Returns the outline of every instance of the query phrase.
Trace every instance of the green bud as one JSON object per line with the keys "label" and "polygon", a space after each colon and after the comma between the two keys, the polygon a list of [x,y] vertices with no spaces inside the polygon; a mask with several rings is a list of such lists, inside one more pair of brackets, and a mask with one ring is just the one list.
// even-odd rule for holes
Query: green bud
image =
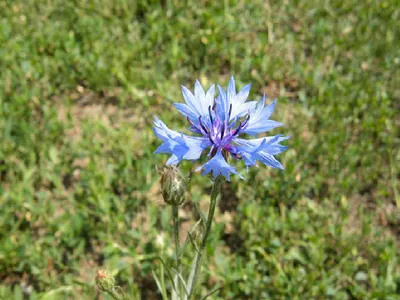
{"label": "green bud", "polygon": [[95,281],[99,289],[104,292],[109,292],[113,290],[115,286],[115,283],[114,278],[108,271],[104,270],[98,270],[96,274]]}
{"label": "green bud", "polygon": [[185,179],[179,170],[176,166],[172,165],[173,166],[166,166],[161,174],[161,187],[163,198],[166,203],[170,205],[176,205],[174,206],[180,205],[184,202],[185,198],[185,193],[187,188]]}

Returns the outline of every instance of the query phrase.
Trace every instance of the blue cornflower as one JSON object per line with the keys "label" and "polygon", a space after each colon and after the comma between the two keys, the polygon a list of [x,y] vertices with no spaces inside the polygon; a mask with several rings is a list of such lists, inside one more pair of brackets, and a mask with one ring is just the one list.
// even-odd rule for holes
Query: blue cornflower
{"label": "blue cornflower", "polygon": [[266,106],[266,99],[265,94],[260,102],[252,101],[246,102],[251,86],[247,85],[236,94],[235,82],[232,76],[226,91],[218,85],[219,94],[216,100],[214,96],[215,92],[215,85],[211,86],[206,93],[198,80],[195,84],[194,94],[182,85],[182,92],[186,103],[174,103],[178,111],[185,116],[190,124],[190,130],[200,136],[190,136],[169,129],[157,116],[154,121],[154,132],[163,142],[154,153],[167,153],[171,155],[166,164],[176,164],[183,160],[198,160],[205,149],[210,148],[208,155],[211,159],[197,170],[204,169],[203,175],[212,172],[214,179],[219,175],[223,175],[228,181],[231,174],[236,174],[243,178],[234,167],[228,164],[226,160],[229,153],[235,160],[243,160],[247,167],[256,165],[258,161],[274,168],[284,169],[282,164],[273,157],[288,148],[279,143],[289,138],[289,136],[279,135],[247,140],[238,137],[243,134],[253,136],[284,125],[278,122],[269,119],[276,104],[276,100]]}

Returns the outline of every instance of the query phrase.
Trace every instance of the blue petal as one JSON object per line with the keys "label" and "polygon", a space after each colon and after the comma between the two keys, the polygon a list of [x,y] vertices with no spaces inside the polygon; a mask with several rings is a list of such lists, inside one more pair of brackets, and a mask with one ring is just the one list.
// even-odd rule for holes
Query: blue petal
{"label": "blue petal", "polygon": [[174,105],[178,110],[180,112],[192,122],[197,125],[199,124],[198,118],[203,116],[203,121],[208,119],[209,111],[209,107],[214,105],[214,95],[215,87],[213,84],[210,88],[206,93],[198,80],[195,81],[194,95],[190,90],[183,86],[182,87],[182,93],[185,100],[186,104],[180,103],[175,103]]}
{"label": "blue petal", "polygon": [[211,108],[213,107],[215,99],[214,100],[215,92],[215,85],[213,84],[209,89],[206,94],[204,103],[206,103],[203,105],[203,109],[207,115],[208,112],[208,107],[211,106]]}
{"label": "blue petal", "polygon": [[250,101],[245,103],[237,104],[237,103],[232,106],[232,111],[230,119],[231,120],[240,118],[244,116],[254,109],[256,106],[257,102],[255,101]]}
{"label": "blue petal", "polygon": [[212,105],[208,103],[207,102],[206,95],[202,86],[198,80],[196,80],[195,84],[194,93],[196,100],[200,107],[200,113],[202,116],[206,114],[208,114],[208,106]]}
{"label": "blue petal", "polygon": [[236,90],[234,77],[232,76],[228,85],[227,91],[228,99],[231,99],[236,96]]}
{"label": "blue petal", "polygon": [[284,168],[282,164],[277,160],[276,160],[274,156],[264,152],[260,151],[257,155],[257,159],[266,165],[271,167],[273,168],[277,168],[283,170]]}
{"label": "blue petal", "polygon": [[246,165],[249,166],[256,165],[257,161],[259,161],[274,168],[284,169],[281,163],[275,159],[273,155],[279,154],[289,148],[280,144],[281,141],[287,140],[290,136],[275,135],[277,136],[256,139],[250,140],[246,140],[237,138],[235,141],[238,145],[236,147],[237,151],[241,154]]}
{"label": "blue petal", "polygon": [[199,119],[200,115],[198,115],[196,111],[194,111],[187,105],[183,103],[174,103],[173,105],[177,108],[180,113],[187,118],[189,118],[192,122],[196,124],[198,123],[198,117]]}
{"label": "blue petal", "polygon": [[227,119],[229,111],[229,107],[230,105],[229,100],[227,94],[224,89],[220,86],[218,86],[219,94],[216,103],[216,111],[219,118],[223,123],[226,119]]}
{"label": "blue petal", "polygon": [[155,117],[153,129],[157,137],[161,139],[164,142],[156,149],[155,153],[166,153],[172,155],[166,164],[175,164],[179,163],[182,159],[189,160],[195,160],[199,158],[204,149],[205,149],[211,145],[211,143],[207,138],[199,137],[193,137],[171,130],[159,119]]}
{"label": "blue petal", "polygon": [[202,111],[201,109],[200,102],[197,101],[195,96],[193,95],[191,91],[184,86],[182,86],[182,93],[185,101],[188,106],[192,111],[196,113],[200,116]]}
{"label": "blue petal", "polygon": [[199,159],[200,156],[203,151],[207,148],[211,146],[211,143],[208,138],[200,137],[193,137],[182,134],[183,139],[185,143],[188,148],[187,152],[184,154],[183,159],[190,160],[195,160]]}
{"label": "blue petal", "polygon": [[240,103],[244,103],[247,99],[248,98],[251,86],[251,84],[249,84],[245,86],[239,92],[236,96],[236,102]]}
{"label": "blue petal", "polygon": [[155,117],[154,121],[154,125],[153,129],[157,137],[164,141],[178,137],[181,134],[177,132],[169,129],[158,117]]}
{"label": "blue petal", "polygon": [[269,118],[273,112],[276,104],[276,100],[275,99],[271,105],[265,106],[265,94],[261,101],[254,109],[250,111],[249,116],[250,116],[249,121],[247,125],[242,132],[252,135],[265,132],[275,128],[283,125],[282,123],[271,120]]}
{"label": "blue petal", "polygon": [[253,101],[246,103],[250,90],[251,86],[250,84],[247,85],[240,90],[239,93],[236,93],[235,81],[233,76],[232,76],[228,85],[226,93],[221,87],[219,87],[220,97],[218,98],[217,105],[219,102],[220,106],[218,109],[219,115],[222,120],[226,120],[230,109],[231,112],[229,121],[242,117],[251,110],[255,108],[257,102]]}
{"label": "blue petal", "polygon": [[195,171],[197,171],[203,168],[204,170],[202,174],[203,175],[205,175],[211,172],[212,172],[214,180],[216,179],[218,175],[222,175],[223,176],[229,181],[230,181],[230,174],[237,174],[240,178],[244,179],[235,169],[235,167],[230,166],[226,161],[223,156],[221,150],[218,150],[215,156],[210,159],[207,163],[200,167]]}
{"label": "blue petal", "polygon": [[247,99],[249,94],[251,85],[247,84],[238,94],[232,95],[230,95],[230,102],[232,106],[232,110],[231,114],[230,119],[231,120],[242,117],[247,113],[254,108],[257,102],[253,101],[249,102],[246,102]]}
{"label": "blue petal", "polygon": [[181,159],[178,158],[180,157],[176,156],[178,155],[172,154],[170,158],[167,160],[166,165],[172,165],[177,164],[179,163]]}
{"label": "blue petal", "polygon": [[290,136],[284,136],[280,134],[279,135],[268,137],[261,138],[257,139],[247,140],[236,138],[234,141],[245,150],[248,151],[253,152],[259,148],[262,144],[262,146],[261,150],[265,151],[272,155],[275,155],[280,153],[286,150],[289,147],[281,145],[280,142],[284,141],[290,138]]}
{"label": "blue petal", "polygon": [[205,93],[201,85],[198,81],[196,81],[195,90],[195,95],[198,100],[200,103],[202,111],[202,121],[209,125],[210,121],[209,114],[210,116],[210,110],[212,113],[212,108],[214,105],[215,85],[212,85],[207,92],[208,93]]}

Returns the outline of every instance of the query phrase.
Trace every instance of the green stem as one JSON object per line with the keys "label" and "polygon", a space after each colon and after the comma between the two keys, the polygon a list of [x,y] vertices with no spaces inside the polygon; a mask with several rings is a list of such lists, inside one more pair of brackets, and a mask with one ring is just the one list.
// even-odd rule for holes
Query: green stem
{"label": "green stem", "polygon": [[114,288],[112,289],[108,291],[107,291],[112,298],[118,300],[120,300],[124,298],[120,298],[122,297],[116,292]]}
{"label": "green stem", "polygon": [[181,263],[180,242],[179,229],[179,210],[178,206],[172,206],[173,216],[174,236],[175,248],[177,265],[177,269],[180,273]]}
{"label": "green stem", "polygon": [[205,232],[200,245],[199,250],[196,255],[193,268],[190,275],[188,282],[188,291],[189,295],[188,299],[190,299],[193,293],[199,277],[202,260],[203,253],[206,246],[211,229],[213,219],[217,201],[217,197],[220,193],[221,187],[225,179],[223,176],[218,176],[215,181],[211,192],[210,199],[210,203],[209,210],[207,218]]}
{"label": "green stem", "polygon": [[[175,246],[176,265],[176,269],[179,274],[181,274],[181,254],[180,247],[179,226],[179,206],[175,205],[172,205],[173,225],[173,231]],[[176,288],[178,299],[180,299],[180,294],[179,296],[180,291],[179,284],[179,279],[177,274],[176,273],[174,280],[175,290]],[[174,295],[173,298],[175,298]]]}
{"label": "green stem", "polygon": [[211,228],[212,223],[216,206],[217,201],[217,197],[220,193],[221,187],[224,181],[224,177],[222,176],[218,176],[215,181],[211,192],[210,199],[210,203],[209,212],[207,218],[206,228],[205,233],[200,246],[200,251],[201,251],[205,248]]}

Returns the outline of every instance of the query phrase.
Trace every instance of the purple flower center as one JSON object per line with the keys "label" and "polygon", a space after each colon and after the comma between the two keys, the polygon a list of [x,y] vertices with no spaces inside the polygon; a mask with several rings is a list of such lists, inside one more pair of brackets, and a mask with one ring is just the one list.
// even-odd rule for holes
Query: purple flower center
{"label": "purple flower center", "polygon": [[232,109],[232,104],[230,104],[228,114],[224,121],[218,114],[216,110],[216,106],[211,107],[210,105],[208,108],[208,116],[200,116],[198,119],[198,124],[194,124],[188,117],[187,119],[191,125],[191,131],[201,134],[205,137],[209,139],[212,144],[210,154],[214,155],[218,149],[224,150],[229,152],[236,158],[241,158],[237,152],[236,148],[232,143],[235,137],[242,133],[246,127],[250,118],[249,114],[244,120],[239,120],[238,125],[236,119],[230,121]]}

